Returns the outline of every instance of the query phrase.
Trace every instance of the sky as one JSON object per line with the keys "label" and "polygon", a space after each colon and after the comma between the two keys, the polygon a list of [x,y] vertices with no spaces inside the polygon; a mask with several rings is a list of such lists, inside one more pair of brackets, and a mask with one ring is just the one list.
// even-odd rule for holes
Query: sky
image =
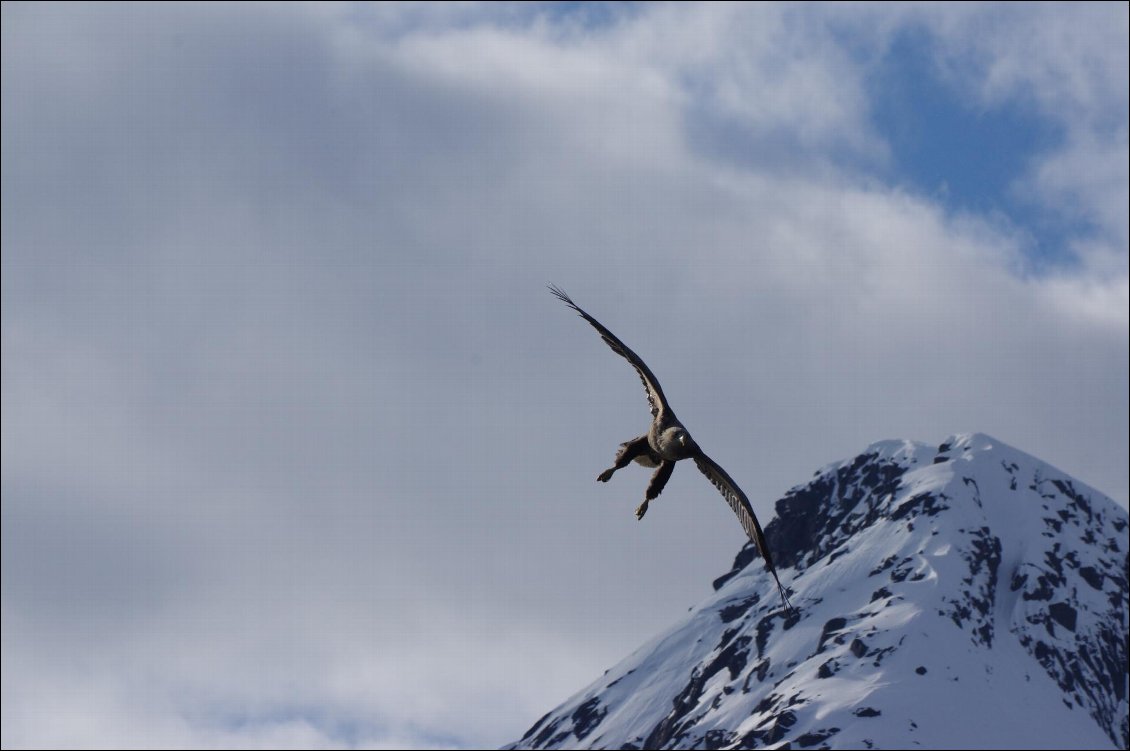
{"label": "sky", "polygon": [[745,540],[728,506],[697,471],[682,465],[642,522],[633,517],[649,475],[635,465],[598,485],[619,444],[646,431],[648,410],[637,376],[545,288],[555,282],[645,359],[697,442],[735,478],[767,524],[777,498],[824,466],[892,437],[939,443],[951,433],[981,431],[1052,464],[1128,506],[1128,361],[1128,13],[1127,4],[458,4],[2,4],[2,441],[2,742],[5,747],[492,747],[507,742],[705,597]]}

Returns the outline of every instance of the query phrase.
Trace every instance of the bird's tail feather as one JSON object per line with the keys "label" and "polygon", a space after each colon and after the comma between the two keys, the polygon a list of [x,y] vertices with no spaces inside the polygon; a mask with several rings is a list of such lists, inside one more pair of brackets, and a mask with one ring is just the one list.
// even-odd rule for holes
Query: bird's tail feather
{"label": "bird's tail feather", "polygon": [[767,568],[772,575],[776,583],[780,595],[785,606],[786,615],[790,617],[794,617],[798,615],[798,611],[792,605],[782,584],[773,566],[767,561]]}

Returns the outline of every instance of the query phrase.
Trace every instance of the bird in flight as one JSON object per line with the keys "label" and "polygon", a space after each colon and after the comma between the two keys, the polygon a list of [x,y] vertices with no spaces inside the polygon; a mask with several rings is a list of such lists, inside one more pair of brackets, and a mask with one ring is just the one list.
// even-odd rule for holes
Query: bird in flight
{"label": "bird in flight", "polygon": [[745,532],[754,543],[776,583],[788,614],[795,614],[777,574],[761,527],[745,494],[724,469],[702,451],[670,408],[657,379],[642,359],[610,331],[573,302],[563,290],[551,284],[550,291],[594,327],[612,350],[624,358],[635,368],[644,386],[652,417],[652,423],[647,433],[621,444],[613,466],[603,471],[596,480],[607,483],[616,471],[625,467],[634,460],[643,466],[657,468],[646,490],[644,500],[636,510],[637,519],[643,519],[650,502],[659,495],[670,478],[676,463],[684,459],[692,458],[698,468],[721,493],[737,516]]}

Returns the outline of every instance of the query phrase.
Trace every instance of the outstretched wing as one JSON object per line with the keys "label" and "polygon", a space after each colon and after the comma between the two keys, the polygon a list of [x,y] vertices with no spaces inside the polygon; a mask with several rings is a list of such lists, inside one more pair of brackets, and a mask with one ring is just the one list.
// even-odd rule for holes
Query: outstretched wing
{"label": "outstretched wing", "polygon": [[722,467],[700,451],[694,460],[699,469],[721,493],[735,513],[748,536],[755,544],[766,565],[766,569],[773,575],[787,610],[791,614],[795,612],[777,575],[765,538],[764,533],[753,511],[748,498]]}
{"label": "outstretched wing", "polygon": [[626,359],[636,370],[643,382],[650,407],[653,419],[669,408],[658,381],[642,359],[599,322],[574,303],[568,295],[561,289],[551,284],[548,288],[555,296],[574,310],[597,330],[612,350]]}

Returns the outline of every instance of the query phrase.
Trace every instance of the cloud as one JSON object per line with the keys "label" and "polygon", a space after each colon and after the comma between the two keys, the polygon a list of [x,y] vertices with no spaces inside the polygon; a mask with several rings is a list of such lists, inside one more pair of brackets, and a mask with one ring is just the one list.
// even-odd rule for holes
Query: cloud
{"label": "cloud", "polygon": [[[770,516],[772,500],[820,466],[886,436],[934,440],[959,430],[982,430],[1045,458],[1126,502],[1127,331],[1125,214],[1108,121],[1101,95],[1120,82],[1096,61],[1058,79],[1056,59],[1090,44],[1076,31],[1025,72],[1008,61],[1028,49],[977,41],[978,17],[811,7],[647,6],[597,19],[548,6],[206,6],[3,6],[3,736],[5,745],[438,746],[500,744],[694,603],[743,542],[728,509],[695,471],[681,469],[642,524],[631,515],[647,480],[641,472],[595,484],[618,444],[646,427],[645,403],[633,373],[543,289],[554,280],[646,357],[697,438]],[[1034,274],[1026,263],[1031,230],[999,217],[956,212],[881,178],[893,154],[873,125],[867,75],[891,35],[916,22],[938,37],[940,67],[970,44],[993,86],[962,70],[952,84],[984,107],[1027,96],[1038,116],[1064,118],[1065,148],[1034,158],[1029,189],[1085,227],[1068,238],[1084,263]],[[1057,20],[1044,9],[1019,16],[1045,34]]]}
{"label": "cloud", "polygon": [[[642,22],[621,27],[611,46],[616,55],[659,73],[664,79],[675,83],[684,97],[684,115],[689,136],[701,136],[715,142],[728,134],[750,144],[782,144],[792,148],[801,162],[815,155],[857,153],[872,158],[883,157],[886,149],[867,125],[868,107],[862,69],[854,64],[847,49],[836,43],[836,27],[809,6],[769,5],[746,7],[719,5],[706,12],[674,5],[657,8]],[[691,144],[716,149],[718,144],[695,143]]]}

